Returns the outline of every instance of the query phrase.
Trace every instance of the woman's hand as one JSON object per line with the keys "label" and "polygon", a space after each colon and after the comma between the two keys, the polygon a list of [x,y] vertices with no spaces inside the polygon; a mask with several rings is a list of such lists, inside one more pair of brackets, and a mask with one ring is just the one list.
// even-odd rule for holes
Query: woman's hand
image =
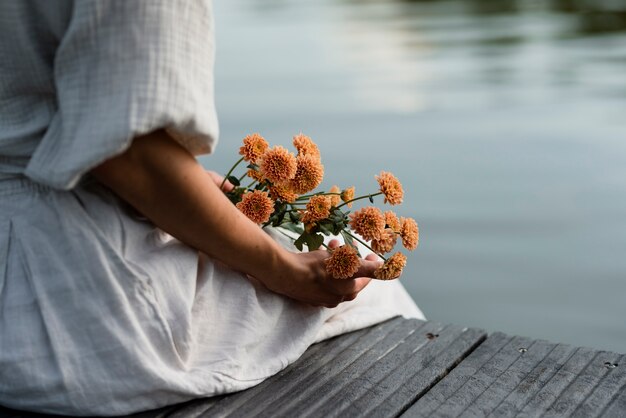
{"label": "woman's hand", "polygon": [[[318,250],[308,253],[294,254],[293,266],[295,271],[291,277],[285,277],[278,275],[269,278],[262,282],[266,287],[275,292],[315,306],[335,307],[341,302],[354,300],[360,291],[364,289],[369,283],[374,270],[381,264],[373,253],[368,255],[362,263],[361,268],[353,279],[334,279],[326,273],[324,260],[331,255],[325,250]],[[211,177],[212,181],[226,193],[234,189],[234,185],[227,180],[225,182],[223,176],[209,169],[206,173]],[[339,241],[333,239],[329,244],[329,248],[335,248],[339,246]]]}
{"label": "woman's hand", "polygon": [[[354,300],[360,292],[370,283],[374,270],[380,266],[381,262],[376,255],[371,254],[361,261],[361,266],[353,278],[347,279],[336,279],[329,275],[325,267],[325,261],[330,255],[327,250],[320,249],[311,252],[303,253],[290,253],[292,257],[285,271],[276,274],[264,279],[259,279],[266,287],[275,292],[315,306],[335,307],[341,302]],[[332,240],[329,244],[329,248],[336,248],[340,243],[336,240]]]}

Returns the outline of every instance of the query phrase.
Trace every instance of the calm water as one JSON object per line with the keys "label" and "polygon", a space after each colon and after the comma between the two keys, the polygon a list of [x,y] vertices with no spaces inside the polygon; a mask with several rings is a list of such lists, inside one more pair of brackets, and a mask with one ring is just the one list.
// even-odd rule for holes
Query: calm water
{"label": "calm water", "polygon": [[[232,0],[215,2],[218,35],[217,96],[222,132],[218,154],[202,160],[206,165],[223,172],[235,157],[242,136],[257,130],[274,143],[289,144],[291,135],[303,131],[319,143],[326,167],[326,187],[336,183],[369,192],[377,186],[372,176],[382,169],[393,171],[404,183],[408,198],[398,213],[418,219],[422,244],[411,256],[403,282],[430,319],[626,352],[626,1],[459,0],[455,1]],[[583,4],[604,5],[601,10],[581,10]]]}

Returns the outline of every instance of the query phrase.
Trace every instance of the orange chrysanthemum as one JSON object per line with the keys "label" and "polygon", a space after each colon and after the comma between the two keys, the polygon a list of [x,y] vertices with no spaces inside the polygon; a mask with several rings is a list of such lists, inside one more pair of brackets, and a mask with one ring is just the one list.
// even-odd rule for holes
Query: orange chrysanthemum
{"label": "orange chrysanthemum", "polygon": [[269,145],[265,139],[258,133],[254,133],[247,136],[243,139],[243,146],[239,150],[239,154],[243,156],[245,160],[251,163],[256,163],[258,158],[269,148]]}
{"label": "orange chrysanthemum", "polygon": [[380,254],[383,254],[391,252],[395,246],[397,239],[397,235],[391,228],[386,228],[380,239],[374,240],[371,241],[371,246],[374,251]]}
{"label": "orange chrysanthemum", "polygon": [[407,258],[403,254],[398,252],[389,258],[387,260],[383,265],[374,271],[374,277],[381,280],[390,280],[398,278],[402,273],[403,269],[406,265]]}
{"label": "orange chrysanthemum", "polygon": [[311,139],[311,138],[301,133],[293,137],[293,144],[298,152],[298,156],[310,155],[320,160],[320,152],[317,146]]}
{"label": "orange chrysanthemum", "polygon": [[365,207],[351,214],[350,227],[358,234],[368,241],[380,239],[384,231],[385,225],[385,219],[381,211],[375,207]]}
{"label": "orange chrysanthemum", "polygon": [[313,190],[322,182],[324,173],[324,168],[319,159],[311,155],[299,155],[296,160],[297,162],[297,169],[295,175],[290,183],[290,187],[298,194],[304,194]]}
{"label": "orange chrysanthemum", "polygon": [[254,169],[248,169],[247,173],[246,175],[251,178],[257,181],[261,182],[263,179],[263,175],[258,171]]}
{"label": "orange chrysanthemum", "polygon": [[418,246],[419,242],[419,229],[417,224],[415,220],[411,218],[401,218],[401,222],[402,224],[400,232],[401,238],[402,238],[403,246],[409,250],[414,250]]}
{"label": "orange chrysanthemum", "polygon": [[330,257],[325,260],[327,272],[332,275],[336,279],[346,279],[355,275],[360,267],[360,261],[357,253],[355,249],[348,245],[344,245],[333,250]]}
{"label": "orange chrysanthemum", "polygon": [[[355,191],[355,187],[353,186],[344,190],[343,190],[340,197],[343,202],[348,202],[354,199]],[[350,209],[352,207],[352,203],[347,203],[347,205]]]}
{"label": "orange chrysanthemum", "polygon": [[268,221],[274,209],[274,202],[268,197],[268,193],[263,191],[256,190],[254,191],[243,194],[242,199],[236,206],[240,211],[255,223],[260,224]]}
{"label": "orange chrysanthemum", "polygon": [[312,196],[308,203],[307,201],[306,209],[302,215],[301,221],[306,224],[312,224],[326,218],[330,215],[331,201],[329,196],[322,195]]}
{"label": "orange chrysanthemum", "polygon": [[384,196],[384,203],[389,203],[392,205],[396,205],[402,203],[404,194],[402,186],[398,179],[391,173],[382,171],[379,176],[375,176],[380,186],[380,190]]}
{"label": "orange chrysanthemum", "polygon": [[399,233],[401,229],[401,223],[397,216],[394,212],[390,211],[385,211],[384,213],[385,219],[387,226],[393,230],[394,232]]}
{"label": "orange chrysanthemum", "polygon": [[283,185],[274,185],[269,188],[271,198],[275,200],[281,200],[284,202],[293,203],[297,198],[299,196],[288,187]]}
{"label": "orange chrysanthemum", "polygon": [[294,155],[285,148],[281,146],[276,146],[269,149],[260,157],[258,162],[260,171],[263,177],[267,179],[274,184],[279,184],[284,183],[294,178],[298,166]]}
{"label": "orange chrysanthemum", "polygon": [[339,187],[335,185],[334,185],[329,189],[328,193],[336,193],[334,194],[329,195],[331,201],[331,205],[336,207],[337,206],[338,206],[341,201],[340,195],[341,191]]}

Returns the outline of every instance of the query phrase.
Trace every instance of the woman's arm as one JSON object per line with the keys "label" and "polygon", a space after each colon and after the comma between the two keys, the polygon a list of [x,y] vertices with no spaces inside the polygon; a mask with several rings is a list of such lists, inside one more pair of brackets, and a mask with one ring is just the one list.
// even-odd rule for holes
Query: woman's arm
{"label": "woman's arm", "polygon": [[328,255],[326,251],[320,250],[307,253],[292,253],[283,248],[238,210],[219,189],[211,177],[189,152],[160,130],[135,139],[126,152],[109,160],[92,170],[92,175],[154,222],[158,226],[183,242],[240,271],[256,278],[272,291],[314,305],[335,306],[343,300],[351,300],[368,284],[374,270],[381,263],[370,260],[364,260],[356,279],[336,280],[327,275],[323,261]]}

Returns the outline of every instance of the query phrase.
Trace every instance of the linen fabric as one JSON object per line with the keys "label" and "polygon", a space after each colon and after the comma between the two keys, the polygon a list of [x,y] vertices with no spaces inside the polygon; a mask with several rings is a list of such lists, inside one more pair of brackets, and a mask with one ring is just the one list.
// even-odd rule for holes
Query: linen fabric
{"label": "linen fabric", "polygon": [[[297,359],[310,344],[399,315],[424,318],[399,282],[373,282],[354,300],[333,309],[311,307],[273,293],[255,281],[177,241],[137,214],[132,208],[86,174],[95,165],[125,150],[135,136],[163,127],[194,155],[214,151],[218,132],[213,96],[213,21],[210,2],[181,0],[44,0],[38,1],[0,2],[0,252],[0,404],[14,408],[69,415],[121,415],[200,397],[242,390],[266,379]],[[276,230],[267,232],[292,251],[291,242]]]}

